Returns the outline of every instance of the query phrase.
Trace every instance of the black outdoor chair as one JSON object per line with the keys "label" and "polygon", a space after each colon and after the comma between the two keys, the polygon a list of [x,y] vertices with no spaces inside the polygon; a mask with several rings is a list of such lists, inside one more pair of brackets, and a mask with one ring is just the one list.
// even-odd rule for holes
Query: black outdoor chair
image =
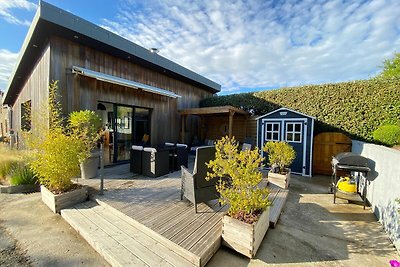
{"label": "black outdoor chair", "polygon": [[200,203],[219,198],[219,194],[216,189],[217,179],[212,179],[208,181],[205,179],[207,174],[208,168],[205,163],[207,163],[211,160],[215,159],[215,147],[200,147],[196,149],[196,156],[195,160],[193,173],[189,172],[189,170],[183,166],[181,166],[181,199],[185,198],[194,204],[194,209],[197,214],[197,204]]}
{"label": "black outdoor chair", "polygon": [[157,177],[168,174],[170,169],[169,160],[169,151],[167,150],[163,150],[157,151],[157,149],[153,148],[144,148],[142,156],[142,171],[143,175],[151,177]]}
{"label": "black outdoor chair", "polygon": [[180,166],[185,166],[187,169],[188,165],[188,157],[189,153],[188,146],[185,144],[178,144],[180,143],[176,144],[177,149],[176,150],[176,170],[180,170]]}
{"label": "black outdoor chair", "polygon": [[132,146],[131,150],[130,151],[130,171],[134,173],[141,174],[142,174],[142,162],[143,146]]}

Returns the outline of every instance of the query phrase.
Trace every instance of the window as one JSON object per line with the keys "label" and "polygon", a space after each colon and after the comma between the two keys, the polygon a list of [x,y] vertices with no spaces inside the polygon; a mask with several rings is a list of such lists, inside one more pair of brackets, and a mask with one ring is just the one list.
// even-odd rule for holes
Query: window
{"label": "window", "polygon": [[286,126],[286,141],[289,142],[296,142],[301,143],[302,141],[302,123],[287,123]]}
{"label": "window", "polygon": [[31,100],[29,100],[21,104],[21,130],[24,131],[30,131],[31,129]]}
{"label": "window", "polygon": [[280,139],[280,123],[266,123],[265,126],[265,140],[268,141],[279,141]]}

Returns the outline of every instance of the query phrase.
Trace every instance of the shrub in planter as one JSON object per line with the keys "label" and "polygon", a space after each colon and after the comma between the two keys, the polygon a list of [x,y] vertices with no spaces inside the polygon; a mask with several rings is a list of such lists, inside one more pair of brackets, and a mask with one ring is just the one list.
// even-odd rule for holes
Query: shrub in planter
{"label": "shrub in planter", "polygon": [[73,135],[74,135],[82,140],[85,146],[86,159],[82,161],[80,165],[82,178],[92,178],[97,176],[100,155],[94,151],[100,138],[100,134],[101,120],[99,116],[93,111],[87,110],[79,111],[72,112],[69,116],[68,122]]}
{"label": "shrub in planter", "polygon": [[33,185],[38,183],[38,179],[37,178],[31,169],[28,165],[24,163],[20,163],[13,168],[10,175],[10,184],[13,185]]}
{"label": "shrub in planter", "polygon": [[382,125],[373,132],[373,136],[375,140],[386,145],[391,146],[400,145],[400,125]]}
{"label": "shrub in planter", "polygon": [[51,191],[55,193],[61,193],[72,189],[72,183],[71,178],[79,175],[80,171],[79,164],[80,160],[84,158],[82,152],[84,149],[84,145],[79,138],[65,134],[60,131],[55,131],[53,130],[48,133],[43,142],[38,148],[34,159],[30,164],[35,173],[38,175],[40,183],[45,186]]}
{"label": "shrub in planter", "polygon": [[216,155],[215,160],[212,160],[206,165],[213,170],[207,174],[207,179],[219,179],[217,186],[217,190],[220,194],[220,203],[229,205],[228,215],[223,218],[223,232],[222,236],[225,244],[243,254],[251,258],[255,255],[260,244],[269,226],[269,209],[270,203],[268,199],[269,192],[267,188],[260,188],[259,185],[262,179],[262,174],[259,170],[263,160],[257,148],[253,150],[239,151],[238,144],[234,138],[225,137],[216,142]]}
{"label": "shrub in planter", "polygon": [[[87,157],[85,143],[79,136],[75,135],[64,121],[62,115],[61,105],[58,101],[57,88],[57,82],[52,82],[49,87],[49,100],[46,106],[38,113],[32,113],[32,119],[38,123],[32,125],[37,129],[27,134],[27,143],[33,150],[33,157],[30,162],[30,167],[38,178],[41,185],[47,188],[45,191],[42,187],[42,199],[55,213],[64,207],[81,201],[87,198],[87,192],[86,187],[78,197],[76,193],[72,193],[72,200],[57,195],[73,190],[78,191],[80,186],[72,183],[72,178],[79,175],[80,169],[78,164]],[[62,202],[57,201],[58,198],[62,198]]]}
{"label": "shrub in planter", "polygon": [[276,142],[274,141],[268,141],[264,146],[263,150],[268,154],[269,166],[271,167],[271,171],[268,173],[268,177],[269,181],[279,186],[284,188],[288,188],[290,181],[290,169],[288,168],[292,163],[296,156],[296,153],[292,146],[286,142],[280,141]]}

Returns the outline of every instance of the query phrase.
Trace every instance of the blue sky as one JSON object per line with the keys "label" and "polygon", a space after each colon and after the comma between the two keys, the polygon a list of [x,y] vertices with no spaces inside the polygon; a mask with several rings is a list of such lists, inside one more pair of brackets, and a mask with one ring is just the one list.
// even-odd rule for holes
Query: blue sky
{"label": "blue sky", "polygon": [[[163,1],[123,0],[108,1],[104,0],[48,0],[48,2],[101,26],[147,48],[155,47],[161,50],[159,54],[172,60],[221,84],[224,94],[291,86],[366,79],[377,74],[384,59],[390,58],[396,52],[400,52],[400,0],[350,1],[285,1],[281,0],[269,1],[264,0],[244,1],[201,1],[169,0]],[[0,0],[0,89],[5,89],[8,78],[13,69],[17,56],[37,7],[38,1],[22,0]]]}

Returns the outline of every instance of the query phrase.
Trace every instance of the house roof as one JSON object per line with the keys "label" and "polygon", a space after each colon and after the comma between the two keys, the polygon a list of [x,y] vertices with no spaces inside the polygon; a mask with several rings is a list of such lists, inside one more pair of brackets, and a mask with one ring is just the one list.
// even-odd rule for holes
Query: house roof
{"label": "house roof", "polygon": [[283,107],[278,109],[277,109],[268,113],[258,117],[257,120],[261,119],[267,116],[277,112],[284,111],[289,111],[297,114],[303,116],[310,118],[315,120],[315,117],[299,112],[288,108]]}
{"label": "house roof", "polygon": [[36,62],[41,55],[44,46],[47,45],[48,41],[51,36],[59,36],[83,45],[88,46],[126,60],[137,63],[170,76],[184,81],[214,93],[220,92],[221,86],[219,84],[155,53],[105,29],[70,13],[45,2],[40,0],[38,9],[30,27],[27,35],[20,51],[16,66],[10,78],[6,89],[5,104],[11,104],[16,98],[27,77],[30,73]]}

